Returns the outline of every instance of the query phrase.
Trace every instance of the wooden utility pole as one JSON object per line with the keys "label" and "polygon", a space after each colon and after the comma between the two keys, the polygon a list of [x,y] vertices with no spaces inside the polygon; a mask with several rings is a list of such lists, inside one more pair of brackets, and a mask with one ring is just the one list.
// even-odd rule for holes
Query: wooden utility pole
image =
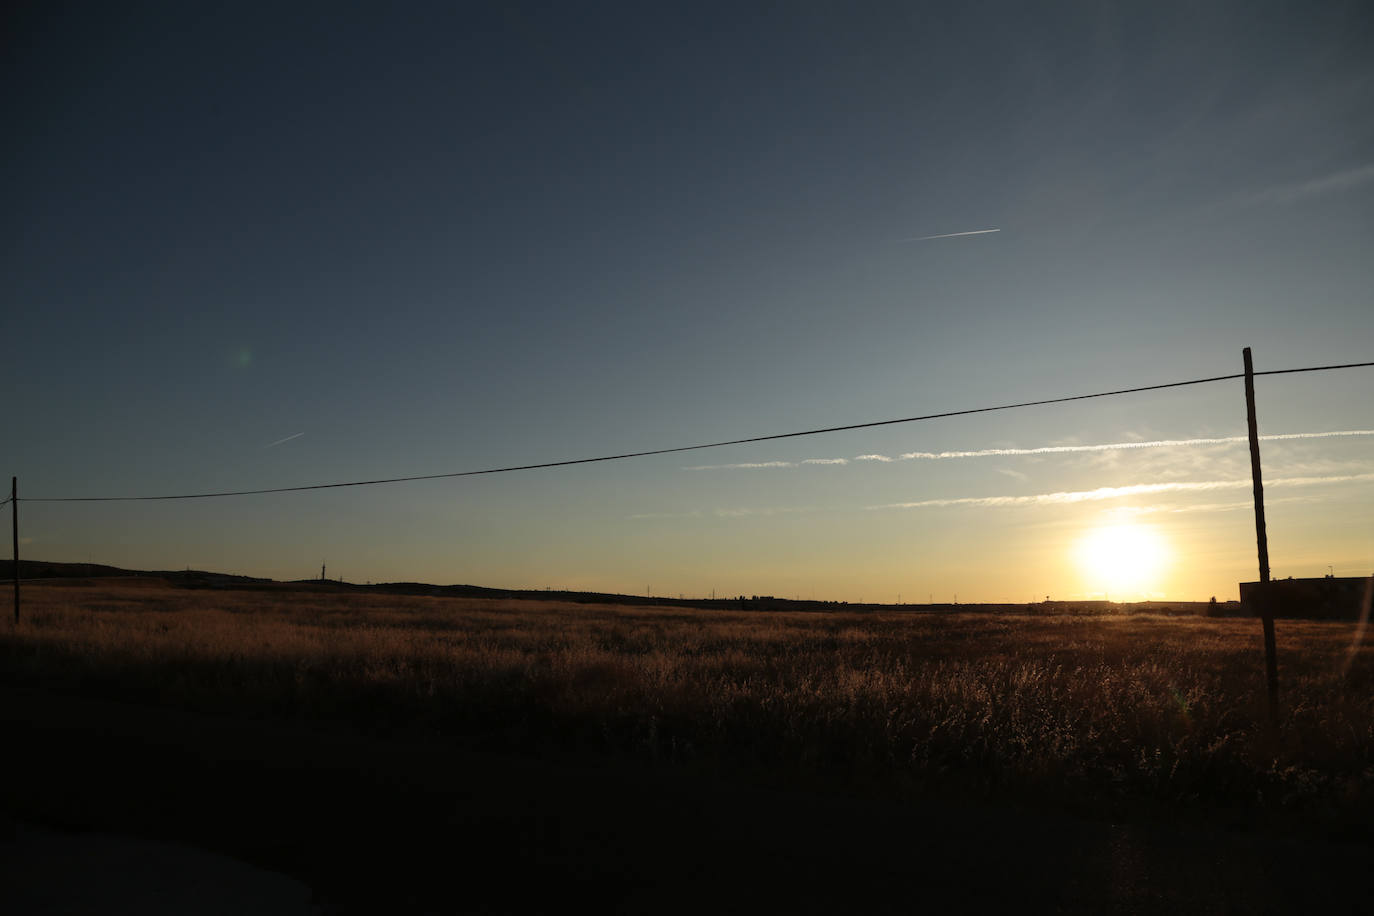
{"label": "wooden utility pole", "polygon": [[1278,717],[1278,678],[1272,601],[1267,585],[1270,580],[1270,572],[1257,425],[1253,379],[1254,373],[1250,347],[1243,349],[1249,444],[1250,449],[1259,571],[1259,609],[1263,625],[1266,656],[1266,671],[1268,691],[1268,712],[1271,725],[1276,725]]}
{"label": "wooden utility pole", "polygon": [[13,570],[14,623],[18,624],[20,617],[19,551],[19,545],[17,515],[17,476],[12,478],[11,502],[12,514]]}

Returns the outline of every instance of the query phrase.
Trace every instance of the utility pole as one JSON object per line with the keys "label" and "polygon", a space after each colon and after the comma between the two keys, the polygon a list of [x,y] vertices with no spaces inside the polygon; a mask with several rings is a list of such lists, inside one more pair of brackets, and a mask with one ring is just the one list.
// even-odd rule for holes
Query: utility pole
{"label": "utility pole", "polygon": [[14,621],[17,627],[20,619],[19,551],[19,545],[17,515],[17,476],[12,477],[11,503],[12,515],[13,569]]}
{"label": "utility pole", "polygon": [[1254,374],[1251,349],[1247,346],[1243,351],[1248,433],[1251,461],[1255,520],[1260,583],[1259,598],[1265,645],[1269,719],[1272,727],[1278,724],[1278,678],[1272,601],[1267,585],[1270,580],[1270,572],[1264,504],[1253,378]]}

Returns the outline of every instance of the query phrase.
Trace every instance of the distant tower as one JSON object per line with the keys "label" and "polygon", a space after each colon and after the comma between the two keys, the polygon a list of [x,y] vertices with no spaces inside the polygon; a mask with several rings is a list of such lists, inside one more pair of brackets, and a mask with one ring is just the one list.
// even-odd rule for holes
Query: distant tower
{"label": "distant tower", "polygon": [[322,582],[326,581],[326,565],[322,562],[320,581]]}

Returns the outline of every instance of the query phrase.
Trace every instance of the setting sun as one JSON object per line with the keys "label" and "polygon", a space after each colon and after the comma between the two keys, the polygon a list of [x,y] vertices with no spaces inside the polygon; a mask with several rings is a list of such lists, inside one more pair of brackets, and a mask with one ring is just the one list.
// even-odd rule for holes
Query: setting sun
{"label": "setting sun", "polygon": [[1152,592],[1159,591],[1160,577],[1170,560],[1170,551],[1164,537],[1153,527],[1128,523],[1099,527],[1085,534],[1076,545],[1076,559],[1088,586],[1107,595],[1122,598],[1147,597]]}

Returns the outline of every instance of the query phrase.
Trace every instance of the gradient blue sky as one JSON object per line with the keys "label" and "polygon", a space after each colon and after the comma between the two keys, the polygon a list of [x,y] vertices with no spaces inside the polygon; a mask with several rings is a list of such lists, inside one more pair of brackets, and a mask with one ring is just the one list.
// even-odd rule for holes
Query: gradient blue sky
{"label": "gradient blue sky", "polygon": [[[1374,349],[1374,14],[1366,3],[938,4],[627,5],[37,4],[12,16],[6,40],[3,292],[4,467],[31,497],[136,494],[266,487],[454,471],[664,447],[1236,372],[1248,344],[1260,369],[1371,360]],[[852,600],[1020,600],[1111,593],[1073,558],[1084,533],[1103,525],[1146,524],[1170,554],[1143,595],[1204,599],[1254,577],[1253,532],[1243,489],[1156,491],[1088,501],[870,509],[902,503],[1243,479],[1249,471],[1244,445],[1212,444],[1047,455],[695,470],[688,466],[1244,435],[1242,386],[1237,382],[1057,407],[515,475],[215,501],[21,506],[27,557],[305,577],[325,558],[344,577],[666,593],[768,593]],[[1267,443],[1266,475],[1317,480],[1271,488],[1271,548],[1276,575],[1367,574],[1374,568],[1374,436]],[[1259,380],[1261,433],[1374,429],[1374,369]],[[987,228],[1000,233],[916,242],[909,238]]]}

